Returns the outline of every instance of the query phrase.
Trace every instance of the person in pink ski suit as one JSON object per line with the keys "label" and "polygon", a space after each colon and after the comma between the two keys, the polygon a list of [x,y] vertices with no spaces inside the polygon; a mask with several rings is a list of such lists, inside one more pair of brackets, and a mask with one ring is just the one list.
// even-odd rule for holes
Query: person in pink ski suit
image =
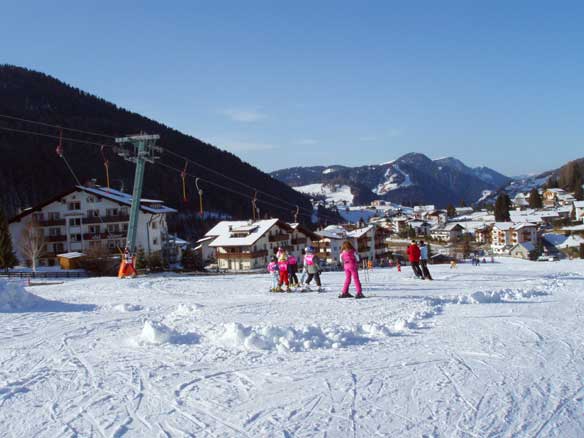
{"label": "person in pink ski suit", "polygon": [[345,280],[341,295],[339,295],[339,298],[344,298],[353,297],[348,291],[352,278],[354,282],[357,294],[356,294],[355,298],[364,298],[358,272],[359,260],[359,256],[352,245],[348,240],[343,243],[340,259],[341,263],[343,263],[345,274]]}

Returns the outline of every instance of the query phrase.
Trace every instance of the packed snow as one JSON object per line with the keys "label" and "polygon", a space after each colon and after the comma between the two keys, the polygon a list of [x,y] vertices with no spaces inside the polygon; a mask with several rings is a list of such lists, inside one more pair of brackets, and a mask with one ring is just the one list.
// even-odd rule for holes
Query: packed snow
{"label": "packed snow", "polygon": [[337,299],[345,275],[334,272],[323,274],[325,293],[269,293],[269,275],[194,276],[163,275],[124,280],[105,278],[67,280],[62,284],[27,287],[20,281],[0,281],[0,423],[5,437],[193,437],[361,437],[384,436],[415,437],[584,437],[584,293],[583,261],[545,263],[498,258],[496,264],[445,266],[430,266],[435,282],[416,280],[408,269],[377,268],[360,274],[367,300]]}
{"label": "packed snow", "polygon": [[354,197],[349,186],[345,185],[316,183],[318,184],[309,184],[309,185],[293,187],[296,190],[302,193],[315,196],[323,196],[326,202],[338,205],[352,205]]}

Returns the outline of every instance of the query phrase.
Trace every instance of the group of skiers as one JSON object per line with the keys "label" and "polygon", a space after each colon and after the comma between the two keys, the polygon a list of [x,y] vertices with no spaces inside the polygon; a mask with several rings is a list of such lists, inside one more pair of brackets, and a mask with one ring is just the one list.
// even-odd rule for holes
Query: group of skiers
{"label": "group of skiers", "polygon": [[[280,247],[269,263],[267,268],[272,277],[271,292],[283,292],[285,287],[285,292],[292,292],[294,288],[303,291],[311,290],[310,283],[314,279],[319,292],[323,291],[320,276],[321,270],[320,261],[312,246],[308,246],[305,250],[301,278],[298,280],[298,261],[296,257]],[[359,276],[359,255],[349,240],[345,241],[342,246],[341,254],[339,258],[345,273],[345,280],[339,298],[349,298],[354,296],[348,292],[352,281],[356,290],[355,299],[364,298],[362,287]],[[407,249],[407,254],[415,276],[420,279],[433,280],[428,268],[429,250],[424,241],[417,242],[413,240]],[[370,270],[373,264],[370,260],[367,266]],[[401,271],[401,266],[398,262],[398,271]]]}
{"label": "group of skiers", "polygon": [[320,276],[321,269],[319,257],[315,255],[313,246],[308,246],[305,250],[302,273],[300,282],[297,275],[298,271],[298,260],[294,255],[290,254],[283,248],[279,248],[275,256],[273,256],[267,268],[272,277],[272,281],[271,292],[284,292],[283,287],[286,286],[286,292],[292,292],[291,287],[297,288],[302,287],[302,290],[310,290],[310,283],[315,280],[319,292],[322,291]]}
{"label": "group of skiers", "polygon": [[[283,248],[279,248],[275,256],[273,256],[267,268],[272,277],[271,292],[283,292],[285,287],[285,292],[293,292],[292,288],[301,288],[302,291],[309,291],[311,282],[314,279],[319,292],[323,292],[320,276],[321,270],[320,261],[312,246],[308,246],[305,250],[302,273],[299,281],[297,276],[298,270],[298,260],[294,255],[290,254]],[[352,279],[355,285],[356,291],[355,298],[364,298],[358,272],[359,262],[359,255],[349,241],[343,243],[340,261],[343,264],[345,273],[345,282],[339,298],[345,298],[354,297],[348,292]]]}

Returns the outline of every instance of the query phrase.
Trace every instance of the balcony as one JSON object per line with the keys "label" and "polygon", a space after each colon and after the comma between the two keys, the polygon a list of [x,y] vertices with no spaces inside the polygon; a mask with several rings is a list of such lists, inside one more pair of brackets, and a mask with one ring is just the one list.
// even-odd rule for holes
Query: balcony
{"label": "balcony", "polygon": [[95,224],[104,223],[125,222],[129,222],[129,215],[114,215],[116,216],[108,215],[110,216],[92,217],[87,217],[82,219],[83,224]]}
{"label": "balcony", "polygon": [[239,259],[251,259],[255,258],[264,257],[268,255],[268,250],[261,250],[254,252],[232,252],[222,253],[218,252],[216,255],[218,259],[228,260]]}
{"label": "balcony", "polygon": [[358,252],[368,252],[370,251],[370,247],[368,246],[359,246],[358,248]]}
{"label": "balcony", "polygon": [[45,238],[45,242],[49,243],[58,242],[65,242],[67,239],[66,235],[55,235],[53,236],[46,236]]}
{"label": "balcony", "polygon": [[42,227],[50,227],[61,226],[65,226],[66,222],[65,219],[53,219],[49,220],[43,221],[38,221],[38,225]]}
{"label": "balcony", "polygon": [[293,244],[291,245],[300,245],[308,243],[306,238],[294,238],[296,239],[292,239],[291,243]]}
{"label": "balcony", "polygon": [[275,242],[284,241],[288,240],[290,236],[287,234],[275,234],[277,235],[273,235],[269,236],[269,242]]}

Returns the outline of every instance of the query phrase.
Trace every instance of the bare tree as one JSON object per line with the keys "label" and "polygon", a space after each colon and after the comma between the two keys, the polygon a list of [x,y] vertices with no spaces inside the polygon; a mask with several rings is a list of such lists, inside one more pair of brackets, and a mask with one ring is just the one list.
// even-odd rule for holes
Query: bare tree
{"label": "bare tree", "polygon": [[32,219],[25,227],[22,232],[20,246],[21,246],[21,250],[26,259],[30,261],[33,272],[36,272],[37,262],[39,258],[45,250],[45,240],[42,228],[41,228],[36,220]]}

